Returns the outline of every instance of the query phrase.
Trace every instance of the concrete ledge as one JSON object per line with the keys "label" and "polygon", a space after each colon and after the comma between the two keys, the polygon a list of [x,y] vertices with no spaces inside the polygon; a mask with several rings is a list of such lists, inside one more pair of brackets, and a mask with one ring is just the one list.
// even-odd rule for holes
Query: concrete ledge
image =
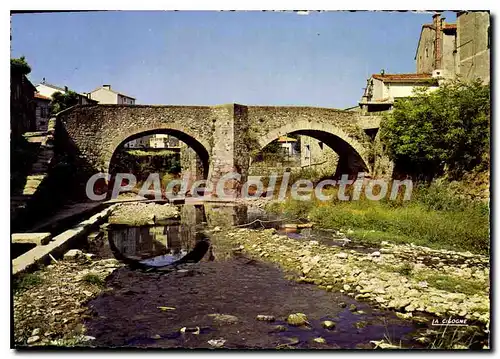
{"label": "concrete ledge", "polygon": [[48,244],[52,236],[50,232],[46,232],[42,233],[13,233],[11,236],[12,243],[33,243],[37,245],[44,245]]}
{"label": "concrete ledge", "polygon": [[27,271],[33,270],[40,264],[46,264],[51,261],[50,254],[55,258],[61,258],[66,251],[76,246],[79,240],[80,240],[87,235],[97,226],[107,218],[113,209],[114,204],[72,228],[62,233],[55,237],[46,245],[38,246],[16,258],[12,262],[12,273],[14,276]]}

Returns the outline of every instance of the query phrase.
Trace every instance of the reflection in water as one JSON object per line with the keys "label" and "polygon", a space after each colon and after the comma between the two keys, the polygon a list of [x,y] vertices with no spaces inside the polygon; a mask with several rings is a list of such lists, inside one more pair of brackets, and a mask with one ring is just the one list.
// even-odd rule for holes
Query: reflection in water
{"label": "reflection in water", "polygon": [[[246,206],[238,205],[205,204],[203,205],[185,205],[179,206],[180,214],[180,219],[163,226],[151,226],[131,227],[115,226],[109,227],[107,233],[108,243],[103,243],[103,248],[98,249],[101,256],[114,257],[121,260],[127,259],[134,260],[136,264],[156,267],[168,265],[179,260],[192,252],[198,242],[207,239],[204,232],[207,226],[227,228],[251,222],[256,218],[262,218],[263,213],[250,210]],[[208,254],[204,260],[213,260],[212,246]],[[193,257],[198,258],[198,254]]]}
{"label": "reflection in water", "polygon": [[[206,220],[203,206],[183,206],[180,208],[181,214],[181,219],[169,225],[161,226],[123,227],[111,227],[108,232],[108,238],[111,249],[112,255],[122,260],[126,258],[133,260],[144,265],[156,267],[168,265],[183,258],[194,249],[197,243],[207,239],[202,234],[204,224]],[[203,246],[198,246],[197,251],[203,250]],[[199,253],[190,257],[197,258]],[[205,253],[208,248],[204,248]]]}

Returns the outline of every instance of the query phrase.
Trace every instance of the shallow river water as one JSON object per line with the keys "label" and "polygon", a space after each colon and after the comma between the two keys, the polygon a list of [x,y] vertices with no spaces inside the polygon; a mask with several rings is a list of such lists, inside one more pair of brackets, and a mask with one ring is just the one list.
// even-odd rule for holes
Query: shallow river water
{"label": "shallow river water", "polygon": [[[238,206],[187,206],[181,206],[181,219],[170,221],[161,226],[128,227],[106,226],[99,237],[85,249],[100,258],[125,257],[150,266],[166,266],[170,269],[164,272],[135,270],[128,266],[117,269],[106,281],[106,290],[87,304],[92,310],[92,317],[86,320],[87,334],[96,338],[91,345],[166,348],[212,348],[222,343],[224,348],[343,348],[373,348],[372,340],[386,340],[407,348],[418,348],[423,346],[414,340],[417,324],[397,318],[393,312],[377,309],[337,292],[328,292],[310,284],[299,283],[286,279],[285,273],[276,266],[229,251],[217,242],[217,231],[207,231],[207,226],[213,227],[228,225],[256,228],[275,227],[295,238],[320,240],[336,245],[344,245],[331,235],[304,229],[298,232],[282,229],[283,222],[256,209]],[[190,254],[200,241],[207,241],[210,245],[206,247],[199,262],[177,265],[181,259]],[[302,327],[289,326],[286,322],[287,315],[298,312],[306,314],[310,324]],[[336,322],[335,329],[324,329],[321,324],[325,320]],[[273,316],[276,321],[268,322],[256,320],[257,315]],[[324,339],[323,344],[313,340],[320,337]],[[372,249],[361,247],[367,251]]]}

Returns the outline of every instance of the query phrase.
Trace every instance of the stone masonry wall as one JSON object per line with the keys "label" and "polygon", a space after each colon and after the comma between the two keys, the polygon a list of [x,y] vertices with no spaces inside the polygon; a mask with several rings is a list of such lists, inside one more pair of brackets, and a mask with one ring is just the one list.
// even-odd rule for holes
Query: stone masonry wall
{"label": "stone masonry wall", "polygon": [[214,106],[158,106],[128,105],[92,105],[76,106],[57,115],[69,147],[82,165],[95,172],[107,172],[115,150],[126,141],[152,133],[167,133],[175,136],[194,149],[208,170],[208,180],[215,181],[224,174],[233,171],[240,173],[245,182],[251,156],[277,137],[293,132],[314,137],[332,147],[339,156],[344,165],[370,172],[372,166],[369,162],[371,148],[370,139],[358,124],[358,115],[353,112],[322,108],[306,107],[248,106],[233,104]]}

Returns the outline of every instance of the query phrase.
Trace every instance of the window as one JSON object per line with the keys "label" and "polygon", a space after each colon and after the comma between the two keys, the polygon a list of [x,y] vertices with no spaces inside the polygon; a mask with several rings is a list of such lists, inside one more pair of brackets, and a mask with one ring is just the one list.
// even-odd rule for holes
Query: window
{"label": "window", "polygon": [[428,52],[428,48],[425,48],[425,57],[428,58],[429,56]]}
{"label": "window", "polygon": [[310,157],[310,145],[306,145],[305,148],[305,157],[306,159]]}

